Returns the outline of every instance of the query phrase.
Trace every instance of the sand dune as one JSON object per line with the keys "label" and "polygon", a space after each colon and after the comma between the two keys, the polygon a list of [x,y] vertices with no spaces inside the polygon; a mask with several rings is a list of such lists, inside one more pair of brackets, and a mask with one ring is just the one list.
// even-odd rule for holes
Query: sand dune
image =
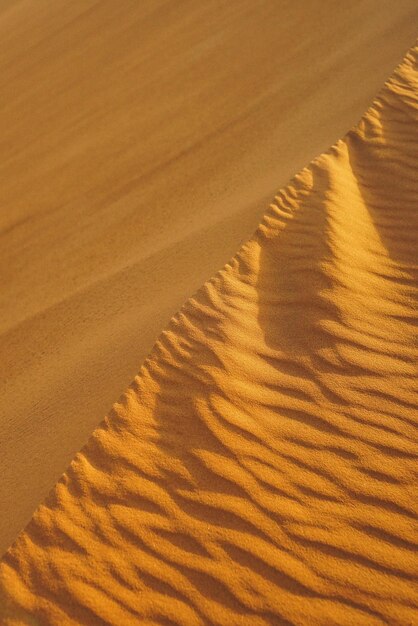
{"label": "sand dune", "polygon": [[117,0],[3,0],[0,4],[1,159],[0,274],[2,301],[0,323],[0,358],[4,373],[0,387],[0,511],[0,551],[6,550],[118,396],[127,387],[170,317],[252,234],[276,189],[352,127],[414,40],[418,15],[416,0],[335,2],[320,0],[151,1]]}
{"label": "sand dune", "polygon": [[223,269],[183,306],[159,339],[134,382],[78,456],[1,563],[4,625],[131,624],[299,624],[412,625],[417,615],[417,431],[418,177],[418,47],[411,50],[355,129],[305,168],[278,194],[254,236]]}

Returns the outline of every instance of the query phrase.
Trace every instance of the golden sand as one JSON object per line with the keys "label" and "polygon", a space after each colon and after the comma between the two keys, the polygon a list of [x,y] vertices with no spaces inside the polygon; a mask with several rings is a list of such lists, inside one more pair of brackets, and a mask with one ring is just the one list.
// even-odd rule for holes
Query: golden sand
{"label": "golden sand", "polygon": [[163,333],[132,384],[75,460],[1,562],[1,584],[4,626],[172,624],[187,625],[346,625],[414,624],[417,616],[417,444],[418,166],[418,47],[412,49],[356,128],[296,176],[278,195],[255,234],[226,266],[183,306]]}
{"label": "golden sand", "polygon": [[116,399],[130,383],[156,339],[174,313],[252,235],[277,188],[347,131],[358,119],[416,37],[418,6],[416,0],[267,0],[1,0],[0,5],[0,207],[0,360],[3,374],[0,386],[0,554],[4,553]]}

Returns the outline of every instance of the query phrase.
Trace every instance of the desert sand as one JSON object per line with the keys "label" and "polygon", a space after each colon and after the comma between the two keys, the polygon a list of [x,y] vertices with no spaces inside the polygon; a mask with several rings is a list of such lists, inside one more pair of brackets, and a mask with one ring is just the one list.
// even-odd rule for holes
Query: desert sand
{"label": "desert sand", "polygon": [[308,1],[256,0],[193,2],[89,0],[2,0],[0,7],[1,162],[0,263],[1,278],[0,357],[2,365],[0,392],[0,551],[6,550],[108,410],[131,381],[164,325],[189,296],[226,262],[255,229],[276,190],[308,162],[355,124],[415,38],[418,12],[415,0]]}
{"label": "desert sand", "polygon": [[356,127],[299,173],[277,195],[256,232],[227,265],[190,298],[163,332],[132,384],[64,474],[49,497],[3,559],[0,569],[4,625],[57,625],[201,624],[236,625],[413,625],[417,616],[417,469],[418,351],[416,330],[418,319],[418,47],[412,48]]}

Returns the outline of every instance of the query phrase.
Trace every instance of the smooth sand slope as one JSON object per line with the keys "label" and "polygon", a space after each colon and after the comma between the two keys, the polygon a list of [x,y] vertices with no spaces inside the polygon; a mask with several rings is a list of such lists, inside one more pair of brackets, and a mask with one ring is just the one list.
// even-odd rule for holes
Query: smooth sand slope
{"label": "smooth sand slope", "polygon": [[172,314],[224,263],[252,233],[278,187],[350,128],[360,117],[381,85],[414,41],[418,22],[417,0],[347,0],[233,0],[185,1],[135,0],[1,0],[0,5],[0,370],[0,553],[7,549],[109,408],[128,385]]}
{"label": "smooth sand slope", "polygon": [[297,176],[277,196],[253,238],[241,248],[232,261],[187,302],[158,341],[132,385],[73,462],[48,499],[5,556],[0,569],[4,625],[128,625],[132,624],[227,625],[413,625],[417,616],[417,520],[418,306],[418,47],[410,51],[358,126]]}

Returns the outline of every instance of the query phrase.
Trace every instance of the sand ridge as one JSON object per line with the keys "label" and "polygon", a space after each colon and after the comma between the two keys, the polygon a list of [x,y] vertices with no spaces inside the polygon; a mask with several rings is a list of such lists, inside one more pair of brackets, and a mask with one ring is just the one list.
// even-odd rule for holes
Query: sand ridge
{"label": "sand ridge", "polygon": [[298,174],[276,197],[253,238],[183,306],[159,339],[134,382],[98,428],[4,558],[0,567],[4,625],[175,624],[187,625],[350,624],[360,625],[413,624],[417,614],[417,424],[418,182],[416,176],[418,161],[418,47],[412,48],[358,125]]}
{"label": "sand ridge", "polygon": [[1,0],[0,5],[0,363],[0,511],[0,556],[9,547],[116,399],[126,389],[173,313],[251,237],[276,190],[356,123],[384,81],[415,40],[418,11],[417,0],[233,0],[122,0]]}

